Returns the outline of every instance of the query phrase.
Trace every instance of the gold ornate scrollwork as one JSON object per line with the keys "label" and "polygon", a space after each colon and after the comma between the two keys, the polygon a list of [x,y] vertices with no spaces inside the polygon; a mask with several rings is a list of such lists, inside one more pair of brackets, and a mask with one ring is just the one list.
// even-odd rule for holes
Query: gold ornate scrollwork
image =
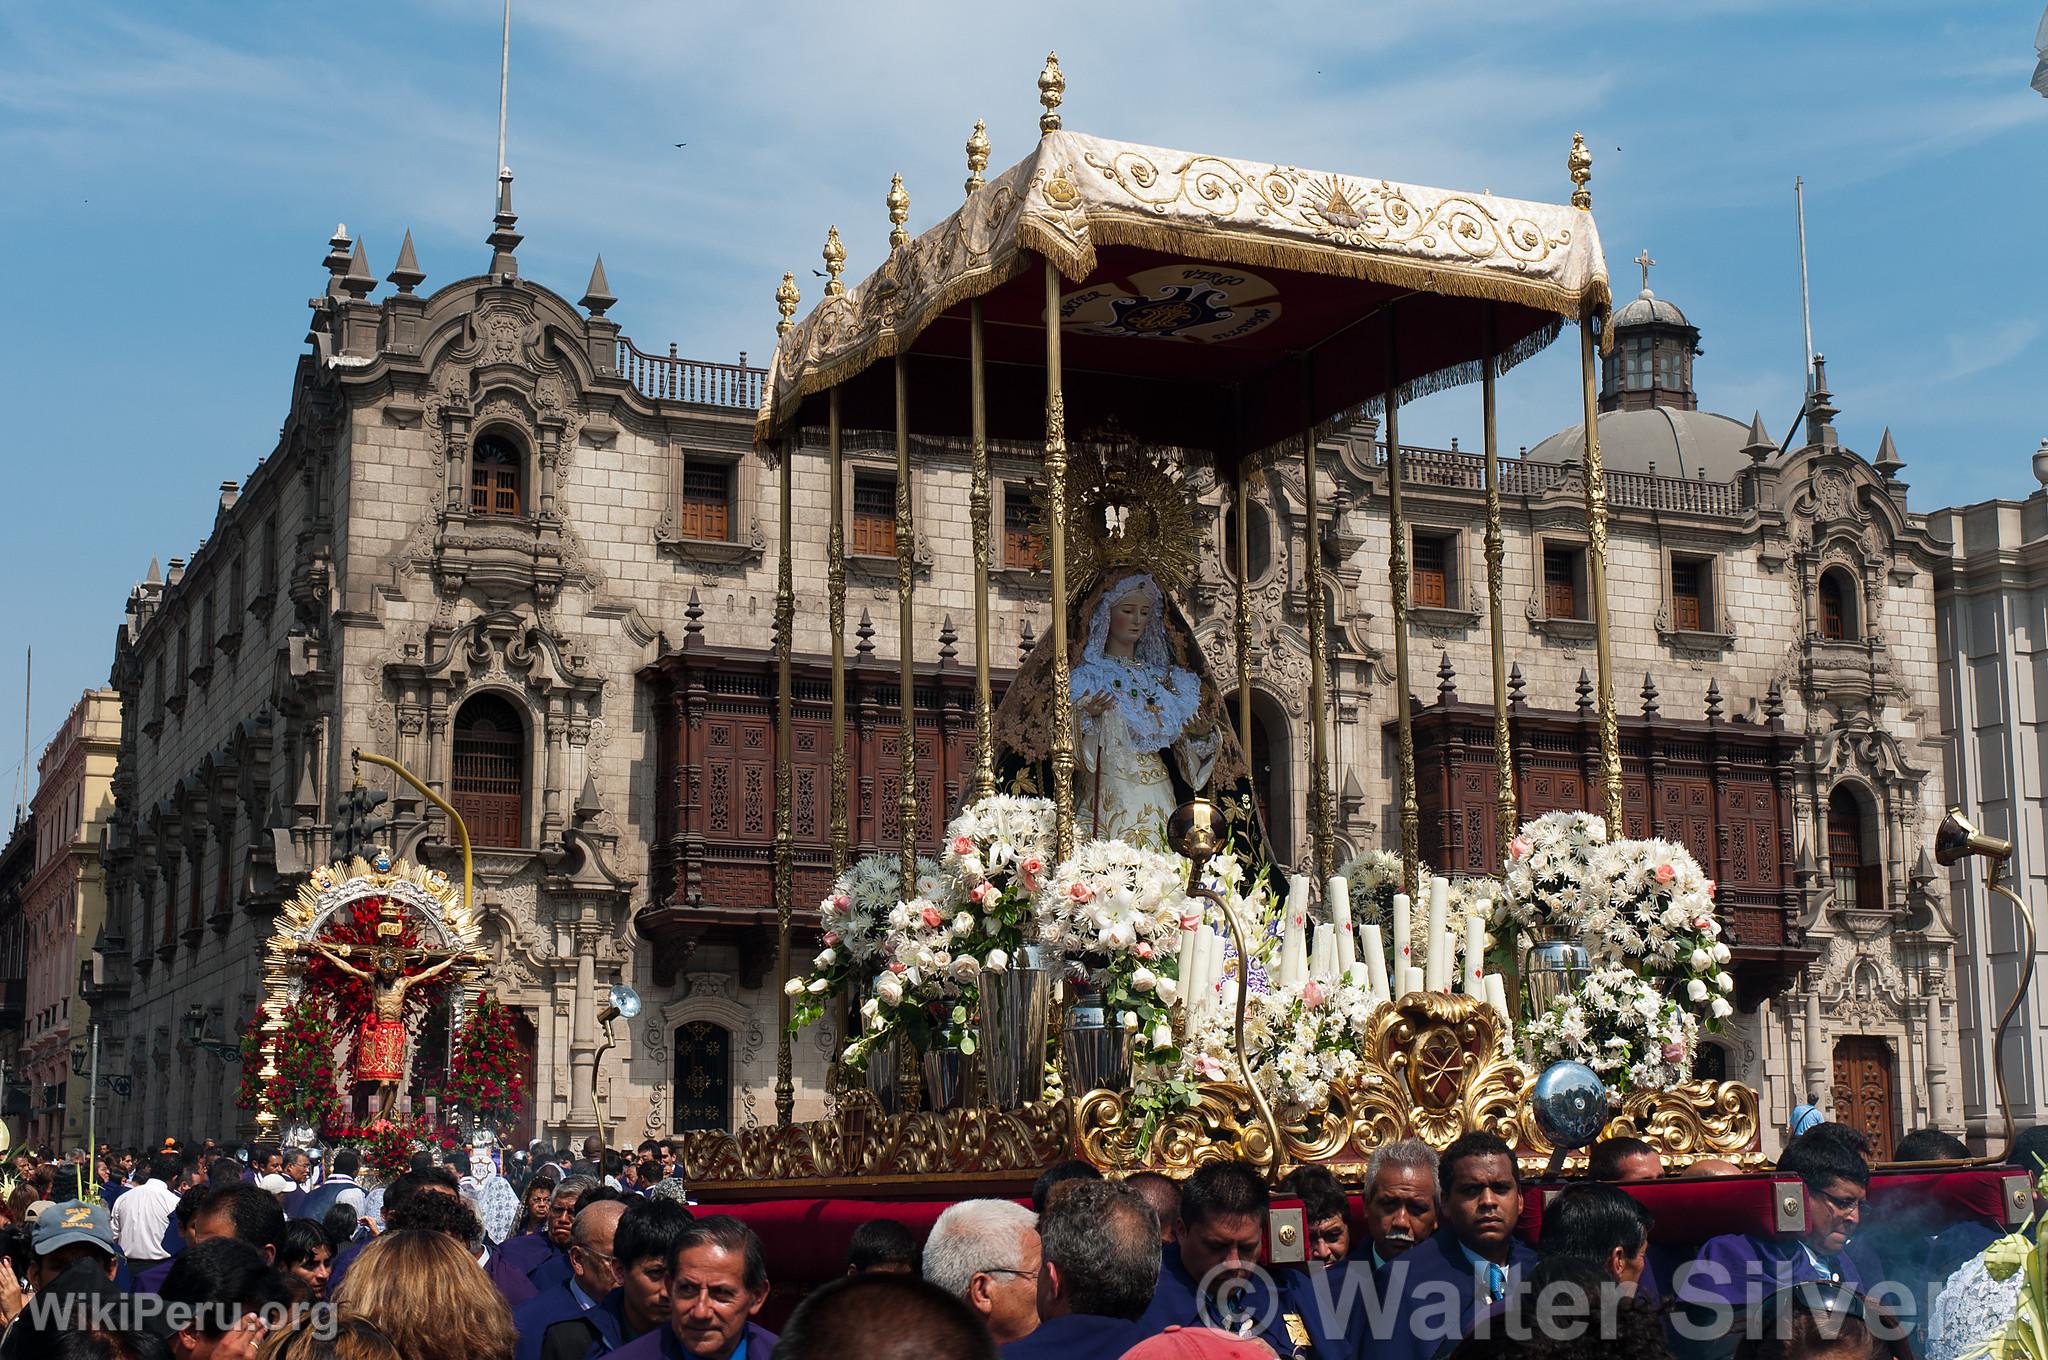
{"label": "gold ornate scrollwork", "polygon": [[[1759,1102],[1755,1090],[1740,1083],[1693,1080],[1666,1091],[1633,1091],[1623,1098],[1620,1109],[1601,1133],[1601,1139],[1626,1136],[1640,1138],[1656,1147],[1670,1168],[1708,1157],[1747,1163],[1761,1160],[1757,1147],[1760,1130]],[[1524,1161],[1542,1161],[1552,1150],[1525,1101],[1516,1114],[1514,1140]]]}
{"label": "gold ornate scrollwork", "polygon": [[679,1160],[691,1184],[729,1189],[832,1181],[856,1190],[862,1181],[906,1177],[928,1179],[1010,1173],[1026,1178],[1069,1151],[1072,1120],[1065,1102],[1048,1102],[1014,1111],[969,1109],[884,1116],[866,1091],[849,1092],[838,1118],[782,1128],[747,1129],[734,1133],[703,1131],[678,1135]]}

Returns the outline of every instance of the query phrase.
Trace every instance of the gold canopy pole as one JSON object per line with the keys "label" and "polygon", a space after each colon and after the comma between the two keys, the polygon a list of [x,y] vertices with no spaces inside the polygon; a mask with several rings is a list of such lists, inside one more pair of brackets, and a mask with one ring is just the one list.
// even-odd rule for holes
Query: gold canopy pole
{"label": "gold canopy pole", "polygon": [[[846,676],[845,671],[846,571],[840,388],[836,385],[828,391],[829,517],[827,564],[829,627],[831,631],[831,737],[832,743],[831,862],[835,880],[846,868],[849,856],[848,763],[846,744]],[[827,299],[842,297],[845,290],[840,278],[846,254],[834,225],[829,231],[823,254],[829,276],[825,291]]]}
{"label": "gold canopy pole", "polygon": [[1400,829],[1404,887],[1411,896],[1419,893],[1419,811],[1416,792],[1413,731],[1409,689],[1409,545],[1402,498],[1405,463],[1399,440],[1399,380],[1398,333],[1394,306],[1390,305],[1387,314],[1387,388],[1385,397],[1390,537],[1389,566],[1392,590],[1395,651],[1395,693],[1399,764],[1397,790],[1400,808]]}
{"label": "gold canopy pole", "polygon": [[1252,709],[1250,641],[1251,623],[1249,589],[1249,492],[1244,453],[1241,446],[1233,484],[1236,514],[1234,531],[1235,589],[1234,647],[1237,689],[1237,713],[1240,743],[1248,768],[1252,758]]}
{"label": "gold canopy pole", "polygon": [[[1047,399],[1045,463],[1049,527],[1048,551],[1051,595],[1052,782],[1056,816],[1056,857],[1063,861],[1072,854],[1074,841],[1073,775],[1075,764],[1072,732],[1066,584],[1067,451],[1061,353],[1061,277],[1049,257],[1044,262]],[[1042,136],[1058,130],[1062,121],[1056,110],[1063,98],[1064,82],[1055,54],[1050,54],[1037,82],[1045,111],[1040,120]]]}
{"label": "gold canopy pole", "polygon": [[[1612,645],[1606,585],[1607,509],[1597,423],[1595,315],[1589,310],[1580,320],[1585,443],[1584,458],[1584,493],[1588,536],[1587,575],[1595,626],[1600,756],[1604,813],[1610,837],[1618,838],[1626,834],[1622,805],[1622,776],[1612,677]],[[1576,133],[1567,163],[1574,186],[1572,205],[1589,213],[1592,199],[1588,188],[1592,159],[1581,134]]]}
{"label": "gold canopy pole", "polygon": [[[900,774],[899,812],[900,826],[900,882],[905,896],[915,895],[918,802],[915,710],[914,629],[914,520],[911,491],[911,471],[907,395],[907,355],[899,350],[894,361],[896,435],[895,540],[899,600]],[[893,227],[890,236],[892,253],[904,249],[910,239],[904,226],[909,213],[909,197],[898,174],[885,201]]]}
{"label": "gold canopy pole", "polygon": [[1305,512],[1305,560],[1304,581],[1308,619],[1311,750],[1311,832],[1314,879],[1319,886],[1331,876],[1332,838],[1327,718],[1325,698],[1327,660],[1320,539],[1317,452],[1314,416],[1312,356],[1303,354],[1304,430],[1302,438]]}
{"label": "gold canopy pole", "polygon": [[[990,659],[989,575],[991,562],[992,506],[987,447],[983,300],[978,295],[970,303],[970,406],[972,461],[971,509],[975,568],[974,626],[977,750],[973,793],[978,800],[995,794],[993,711]],[[970,199],[982,187],[991,149],[983,121],[978,120],[966,145],[969,173],[965,188]]]}
{"label": "gold canopy pole", "polygon": [[[777,1125],[788,1126],[793,1122],[794,1096],[790,1026],[791,999],[785,988],[789,979],[793,906],[793,710],[792,655],[794,616],[792,549],[792,481],[796,438],[793,432],[781,440],[775,633],[777,670],[776,799],[774,846],[774,896],[777,919],[778,1036],[775,1099]],[[786,273],[775,295],[781,318],[776,329],[779,339],[789,333],[800,297],[792,273]]]}
{"label": "gold canopy pole", "polygon": [[1507,693],[1503,599],[1504,550],[1497,433],[1496,355],[1496,317],[1493,303],[1486,303],[1484,333],[1485,351],[1482,387],[1485,505],[1484,551],[1487,575],[1494,712],[1494,739],[1496,759],[1495,807],[1496,839],[1495,865],[1485,866],[1489,872],[1502,864],[1516,831],[1517,811]]}

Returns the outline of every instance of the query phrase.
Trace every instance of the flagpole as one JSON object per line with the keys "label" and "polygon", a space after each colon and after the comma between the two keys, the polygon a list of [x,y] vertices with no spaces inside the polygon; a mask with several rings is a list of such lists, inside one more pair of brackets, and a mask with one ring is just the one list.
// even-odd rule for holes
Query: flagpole
{"label": "flagpole", "polygon": [[503,22],[501,44],[501,75],[497,149],[497,165],[494,169],[493,184],[506,168],[506,142],[507,96],[509,72],[509,32],[511,8],[511,0],[505,0],[503,11]]}

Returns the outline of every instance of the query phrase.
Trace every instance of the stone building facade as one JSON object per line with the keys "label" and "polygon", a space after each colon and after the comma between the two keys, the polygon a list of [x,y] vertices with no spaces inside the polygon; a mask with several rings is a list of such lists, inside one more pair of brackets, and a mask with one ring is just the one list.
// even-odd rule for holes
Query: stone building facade
{"label": "stone building facade", "polygon": [[[30,1098],[25,1137],[36,1147],[56,1151],[84,1145],[92,1115],[91,1041],[95,1020],[89,1001],[80,994],[80,968],[105,924],[105,897],[100,852],[102,831],[112,811],[112,782],[119,745],[120,717],[117,695],[108,689],[85,692],[41,755],[33,805],[38,849],[36,869],[23,895],[25,1021],[21,1063]],[[103,1089],[97,1107],[106,1108]]]}
{"label": "stone building facade", "polygon": [[[1950,799],[1989,833],[2014,842],[2012,887],[2029,903],[2039,902],[2048,883],[2048,730],[2043,727],[2042,694],[2048,670],[2048,441],[2033,457],[2034,474],[2042,485],[2023,501],[1995,500],[1939,511],[1930,520],[1949,552],[1936,573],[1942,728],[1951,739],[1945,762]],[[2003,1134],[1994,1052],[1995,1029],[2006,1004],[2040,957],[2039,924],[2033,959],[2008,905],[1987,892],[1984,861],[1972,857],[1947,870],[1959,943],[1958,1024],[1967,1057],[1960,1083],[1971,1133],[1994,1141]],[[2048,1119],[2048,1018],[2037,988],[2030,989],[2013,1021],[2003,1073],[2011,1115],[2022,1129]]]}
{"label": "stone building facade", "polygon": [[[477,835],[491,984],[531,1026],[538,1124],[553,1133],[606,1122],[617,1137],[773,1119],[776,993],[767,879],[774,769],[755,718],[770,691],[777,463],[750,443],[760,370],[643,354],[620,334],[600,263],[579,305],[519,275],[508,181],[486,271],[423,296],[409,241],[380,301],[361,245],[337,231],[279,445],[242,486],[228,484],[208,543],[132,595],[114,670],[124,716],[110,867],[109,996],[138,1086],[126,1134],[231,1128],[234,1075],[215,1051],[256,1004],[259,943],[281,895],[327,854],[352,747],[392,753],[456,803]],[[1694,328],[1647,291],[1618,313],[1601,423],[1616,517],[1610,534],[1617,676],[1651,675],[1662,711],[1785,734],[1770,907],[1785,921],[1714,1061],[1764,1090],[1773,1120],[1818,1087],[1887,1128],[1961,1124],[1945,885],[1917,866],[1938,811],[1932,573],[1939,556],[1885,446],[1872,463],[1839,446],[1824,395],[1799,447],[1781,451],[1759,428],[1693,409]],[[1321,522],[1327,572],[1333,770],[1340,854],[1391,841],[1393,695],[1384,454],[1364,421],[1325,444]],[[1529,711],[1573,712],[1592,653],[1575,430],[1506,462],[1508,649]],[[1298,859],[1307,841],[1308,662],[1299,453],[1277,451],[1252,478],[1254,759],[1278,854]],[[1413,692],[1489,692],[1478,458],[1457,450],[1412,452],[1407,502],[1417,566]],[[973,616],[968,450],[942,440],[914,448],[917,585],[913,650],[929,682],[933,754],[956,751]],[[874,671],[871,775],[891,777],[884,708],[897,651],[891,438],[854,430],[846,437],[850,660]],[[995,449],[993,633],[999,667],[1046,627],[1050,602],[1027,525],[1036,451]],[[798,699],[815,741],[825,656],[828,467],[814,430],[793,448]],[[1228,492],[1195,456],[1187,477],[1208,521],[1201,582],[1187,604],[1215,676],[1233,677]],[[447,830],[429,806],[395,787],[389,836],[397,853],[451,865]],[[821,1028],[795,1045],[796,1116],[820,1114],[832,1035]],[[599,1061],[598,994],[614,979],[638,988],[646,1008]],[[799,905],[815,899],[825,865],[816,813],[800,837]],[[944,803],[957,781],[944,774],[920,802]],[[1485,853],[1451,835],[1451,859]]]}

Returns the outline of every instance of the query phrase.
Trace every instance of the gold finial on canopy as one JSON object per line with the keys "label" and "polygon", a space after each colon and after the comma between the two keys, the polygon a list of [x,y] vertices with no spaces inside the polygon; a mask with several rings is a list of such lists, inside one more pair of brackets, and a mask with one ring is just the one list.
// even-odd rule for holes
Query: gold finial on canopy
{"label": "gold finial on canopy", "polygon": [[1040,118],[1041,134],[1048,134],[1061,128],[1062,120],[1057,110],[1063,101],[1065,81],[1055,52],[1049,52],[1045,67],[1040,72],[1037,82],[1040,101],[1046,111]]}
{"label": "gold finial on canopy", "polygon": [[777,336],[784,335],[794,327],[793,317],[801,299],[792,271],[786,272],[774,295],[781,318],[777,326]]}
{"label": "gold finial on canopy", "polygon": [[828,230],[828,237],[821,253],[829,276],[824,293],[828,297],[844,296],[845,288],[841,278],[845,265],[846,251],[834,224]]}
{"label": "gold finial on canopy", "polygon": [[1568,167],[1571,179],[1575,186],[1571,198],[1572,206],[1582,210],[1590,210],[1592,200],[1587,185],[1591,178],[1592,158],[1581,132],[1575,132],[1571,151],[1568,158]]}
{"label": "gold finial on canopy", "polygon": [[985,185],[984,173],[990,161],[991,145],[986,133],[985,121],[977,119],[972,132],[965,145],[969,175],[965,183],[965,192],[970,195]]}
{"label": "gold finial on canopy", "polygon": [[895,174],[892,181],[892,187],[885,200],[890,220],[893,224],[889,239],[892,251],[899,249],[907,245],[910,238],[905,226],[909,213],[910,200],[900,174]]}

